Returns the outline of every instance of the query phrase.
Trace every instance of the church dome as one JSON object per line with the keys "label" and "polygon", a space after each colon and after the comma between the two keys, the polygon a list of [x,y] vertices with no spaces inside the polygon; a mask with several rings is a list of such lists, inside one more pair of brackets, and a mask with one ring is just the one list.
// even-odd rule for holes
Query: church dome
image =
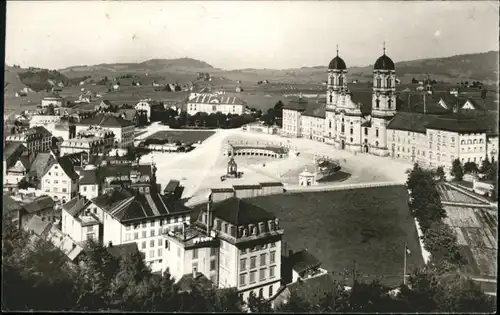
{"label": "church dome", "polygon": [[345,70],[347,69],[346,64],[343,59],[338,56],[334,57],[329,64],[329,70]]}
{"label": "church dome", "polygon": [[395,70],[395,65],[393,61],[384,53],[381,57],[379,57],[375,63],[374,68],[374,70]]}

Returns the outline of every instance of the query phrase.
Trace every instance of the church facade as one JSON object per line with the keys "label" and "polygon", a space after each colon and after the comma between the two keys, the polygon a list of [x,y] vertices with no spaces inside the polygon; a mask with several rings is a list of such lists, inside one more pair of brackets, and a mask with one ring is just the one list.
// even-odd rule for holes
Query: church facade
{"label": "church facade", "polygon": [[385,48],[384,53],[376,60],[373,70],[373,81],[371,95],[358,96],[350,91],[347,85],[347,64],[338,55],[329,62],[326,96],[326,104],[312,110],[305,101],[291,102],[284,107],[282,135],[288,137],[300,137],[327,143],[341,150],[384,156],[416,162],[424,166],[433,167],[441,166],[449,170],[454,159],[460,159],[462,163],[473,162],[480,166],[483,159],[496,160],[498,155],[498,124],[494,121],[486,125],[482,119],[454,112],[438,115],[421,113],[397,112],[396,107],[397,102],[401,102],[396,93],[396,71],[394,62],[385,53]]}

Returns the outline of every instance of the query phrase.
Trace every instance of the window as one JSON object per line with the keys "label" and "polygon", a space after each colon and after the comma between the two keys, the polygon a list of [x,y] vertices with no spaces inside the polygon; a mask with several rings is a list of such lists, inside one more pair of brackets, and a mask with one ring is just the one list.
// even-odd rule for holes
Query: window
{"label": "window", "polygon": [[256,271],[251,271],[250,274],[250,283],[255,283],[256,281]]}
{"label": "window", "polygon": [[154,247],[155,245],[155,241],[154,240],[150,240],[150,247]]}
{"label": "window", "polygon": [[376,137],[379,137],[379,132],[378,128],[374,131],[376,131]]}
{"label": "window", "polygon": [[210,268],[211,272],[212,270],[216,270],[216,262],[215,260],[211,260],[210,263]]}
{"label": "window", "polygon": [[210,254],[211,256],[215,256],[216,254],[216,248],[211,248],[210,250]]}
{"label": "window", "polygon": [[150,250],[149,255],[150,258],[154,258],[154,250]]}
{"label": "window", "polygon": [[162,238],[158,238],[157,242],[158,246],[163,246],[163,239]]}
{"label": "window", "polygon": [[87,232],[93,232],[94,228],[94,226],[88,226],[87,228]]}
{"label": "window", "polygon": [[364,130],[364,134],[367,135],[368,135],[368,128],[365,128]]}
{"label": "window", "polygon": [[131,239],[131,236],[128,232],[125,236],[125,240],[128,241],[132,240]]}
{"label": "window", "polygon": [[275,268],[276,268],[275,266],[271,266],[269,270],[269,278],[274,278],[275,276]]}
{"label": "window", "polygon": [[144,240],[142,243],[142,249],[145,249],[146,247],[146,243]]}
{"label": "window", "polygon": [[142,228],[146,228],[146,222],[142,222],[141,226]]}
{"label": "window", "polygon": [[266,254],[264,253],[260,255],[260,265],[262,266],[266,264]]}
{"label": "window", "polygon": [[245,283],[246,278],[246,274],[240,274],[240,286],[242,286],[246,285],[246,281]]}
{"label": "window", "polygon": [[379,108],[380,106],[380,100],[378,99],[376,99],[376,108]]}
{"label": "window", "polygon": [[341,133],[344,133],[345,132],[345,128],[343,123],[341,126]]}
{"label": "window", "polygon": [[382,81],[380,77],[377,77],[376,81],[377,85],[377,88],[381,88],[381,81]]}
{"label": "window", "polygon": [[224,233],[226,233],[227,235],[228,231],[228,224],[225,223],[224,226]]}
{"label": "window", "polygon": [[270,253],[270,263],[275,263],[275,257],[276,253],[277,252],[273,251],[271,252]]}
{"label": "window", "polygon": [[276,247],[276,243],[274,242],[272,242],[270,246],[272,248]]}
{"label": "window", "polygon": [[150,232],[150,237],[154,237],[155,235],[155,231],[153,228]]}
{"label": "window", "polygon": [[67,192],[67,189],[66,188],[62,188],[62,192],[65,193]]}
{"label": "window", "polygon": [[250,269],[252,269],[256,267],[256,256],[252,256],[250,259]]}
{"label": "window", "polygon": [[85,186],[83,186],[83,191],[86,192],[87,191],[87,187]]}
{"label": "window", "polygon": [[147,231],[142,231],[142,238],[146,238],[147,236]]}
{"label": "window", "polygon": [[92,191],[95,192],[96,190],[96,186],[92,186]]}
{"label": "window", "polygon": [[163,253],[163,249],[162,248],[158,248],[157,253],[158,255],[156,256],[161,257]]}
{"label": "window", "polygon": [[273,286],[271,286],[273,285],[269,286],[269,297],[270,299],[273,295]]}
{"label": "window", "polygon": [[241,271],[245,271],[246,269],[246,258],[242,258],[244,259],[240,259],[240,269]]}
{"label": "window", "polygon": [[130,225],[126,225],[126,231],[130,231],[131,230],[131,226]]}
{"label": "window", "polygon": [[353,128],[350,128],[350,134],[353,134]]}
{"label": "window", "polygon": [[196,248],[194,249],[193,250],[193,259],[197,259],[198,257],[198,249]]}
{"label": "window", "polygon": [[138,238],[138,234],[136,231],[134,234],[134,240],[137,240]]}
{"label": "window", "polygon": [[260,281],[266,280],[265,279],[265,270],[267,269],[263,268],[261,269],[260,269],[259,273],[259,277]]}

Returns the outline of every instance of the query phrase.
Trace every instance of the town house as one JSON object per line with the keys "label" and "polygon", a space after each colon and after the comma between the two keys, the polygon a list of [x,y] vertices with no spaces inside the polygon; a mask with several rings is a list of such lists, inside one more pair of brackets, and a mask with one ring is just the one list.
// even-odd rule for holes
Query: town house
{"label": "town house", "polygon": [[64,203],[72,199],[78,193],[78,182],[79,176],[75,171],[72,161],[69,157],[64,156],[60,158],[53,157],[51,165],[46,168],[45,173],[41,176],[40,187],[43,192],[57,201],[61,201]]}

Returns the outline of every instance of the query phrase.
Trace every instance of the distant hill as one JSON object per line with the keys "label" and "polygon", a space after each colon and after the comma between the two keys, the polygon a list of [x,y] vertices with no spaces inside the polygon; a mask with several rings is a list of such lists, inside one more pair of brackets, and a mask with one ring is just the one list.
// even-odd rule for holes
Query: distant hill
{"label": "distant hill", "polygon": [[[130,74],[139,79],[145,84],[149,84],[154,81],[161,84],[177,82],[181,84],[196,81],[196,72],[207,72],[211,74],[215,81],[235,82],[240,81],[254,84],[258,81],[267,79],[274,83],[319,83],[326,80],[327,65],[330,60],[325,60],[325,66],[306,67],[280,70],[270,69],[250,69],[226,70],[217,68],[203,61],[190,58],[181,58],[177,59],[154,59],[138,63],[123,63],[75,66],[53,71],[28,73],[23,69],[6,66],[5,73],[6,80],[12,88],[19,90],[26,86],[41,85],[45,87],[47,78],[73,83],[84,77],[88,76],[97,81],[105,76],[112,78]],[[425,79],[429,75],[435,80],[450,83],[465,81],[479,80],[485,84],[497,84],[499,51],[491,51],[484,53],[468,54],[448,57],[396,62],[396,71],[403,84],[411,82],[412,78],[420,80]],[[356,67],[348,68],[349,81],[356,79],[362,82],[371,82],[373,65],[363,67]]]}

